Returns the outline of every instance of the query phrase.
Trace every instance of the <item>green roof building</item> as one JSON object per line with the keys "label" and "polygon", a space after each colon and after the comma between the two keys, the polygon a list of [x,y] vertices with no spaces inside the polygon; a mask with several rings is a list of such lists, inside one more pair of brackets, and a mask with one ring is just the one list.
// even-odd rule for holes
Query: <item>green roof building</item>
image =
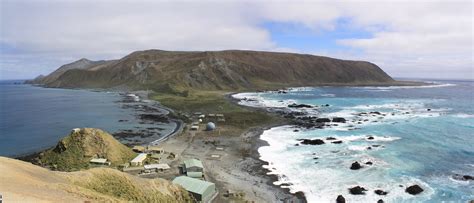
{"label": "green roof building", "polygon": [[214,183],[209,182],[192,178],[185,176],[180,176],[175,178],[172,182],[181,186],[186,190],[191,193],[195,199],[199,202],[208,203],[206,202],[211,202],[211,201],[214,197],[217,191]]}
{"label": "green roof building", "polygon": [[189,160],[185,160],[184,163],[185,173],[194,172],[203,172],[203,165],[201,161],[196,159],[187,159]]}

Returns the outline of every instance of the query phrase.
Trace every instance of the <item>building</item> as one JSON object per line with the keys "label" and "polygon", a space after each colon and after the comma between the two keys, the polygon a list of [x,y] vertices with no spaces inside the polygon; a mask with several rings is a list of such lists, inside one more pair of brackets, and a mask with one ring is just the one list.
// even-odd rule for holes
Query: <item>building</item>
{"label": "building", "polygon": [[143,146],[135,146],[131,149],[134,151],[138,153],[142,153],[145,152],[146,148]]}
{"label": "building", "polygon": [[144,167],[145,171],[150,172],[157,172],[167,170],[171,169],[169,168],[171,167],[167,164],[150,164],[148,165],[144,165]]}
{"label": "building", "polygon": [[216,127],[216,126],[213,122],[209,122],[208,124],[207,122],[206,129],[207,131],[211,131],[215,129]]}
{"label": "building", "polygon": [[199,127],[198,125],[192,125],[191,128],[191,130],[196,131],[200,128]]}
{"label": "building", "polygon": [[147,154],[145,153],[141,153],[139,154],[129,163],[133,166],[139,166],[143,165],[143,163],[146,159],[147,158]]}
{"label": "building", "polygon": [[128,174],[137,175],[141,173],[145,170],[143,166],[140,166],[136,167],[128,167],[122,168],[122,171],[128,173]]}
{"label": "building", "polygon": [[161,148],[156,146],[148,146],[147,148],[147,152],[154,154],[163,154],[164,152],[165,151]]}
{"label": "building", "polygon": [[203,172],[204,168],[202,163],[200,160],[194,159],[189,159],[184,161],[184,166],[183,171],[187,176],[195,178],[202,178],[203,176]]}
{"label": "building", "polygon": [[96,165],[111,165],[111,163],[106,160],[108,159],[102,158],[94,158],[90,160],[90,163]]}
{"label": "building", "polygon": [[212,201],[211,200],[216,196],[217,193],[216,188],[214,183],[213,183],[184,176],[180,176],[175,178],[172,182],[181,186],[186,190],[199,202],[207,203]]}

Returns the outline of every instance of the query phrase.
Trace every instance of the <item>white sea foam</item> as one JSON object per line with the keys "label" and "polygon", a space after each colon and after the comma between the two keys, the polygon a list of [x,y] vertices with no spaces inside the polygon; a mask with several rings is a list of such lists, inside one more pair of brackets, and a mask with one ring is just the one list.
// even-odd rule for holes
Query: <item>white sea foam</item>
{"label": "white sea foam", "polygon": [[470,114],[467,114],[461,113],[460,114],[456,114],[452,115],[455,117],[462,118],[474,118],[474,115]]}
{"label": "white sea foam", "polygon": [[358,88],[370,90],[385,90],[402,89],[410,89],[427,88],[436,88],[447,87],[456,86],[456,84],[445,83],[443,84],[438,83],[438,84],[425,85],[415,86],[395,86],[377,87],[356,87],[354,88]]}
{"label": "white sea foam", "polygon": [[[268,169],[271,170],[270,174],[276,174],[280,179],[273,184],[280,185],[286,183],[290,184],[284,188],[289,188],[292,193],[300,191],[304,192],[306,197],[309,202],[334,202],[338,195],[343,195],[348,202],[375,202],[382,197],[373,193],[374,189],[381,189],[390,193],[382,198],[389,202],[412,201],[422,201],[429,198],[433,191],[428,185],[420,180],[410,177],[404,176],[400,178],[387,178],[386,171],[391,166],[380,159],[370,156],[363,151],[372,143],[367,140],[367,135],[339,136],[332,136],[339,140],[344,140],[343,144],[327,144],[315,146],[310,145],[294,146],[296,139],[307,137],[309,132],[293,132],[293,126],[281,126],[266,131],[262,134],[261,138],[269,143],[270,146],[261,147],[259,151],[262,160],[269,162]],[[400,184],[406,186],[418,183],[426,191],[421,194],[416,196],[410,195],[405,192],[405,187],[399,187]],[[362,186],[370,190],[364,195],[350,195],[347,189],[358,185]],[[348,168],[355,159],[363,163],[370,161],[374,163],[371,165],[366,165],[361,169],[357,171],[353,171]],[[399,139],[398,137],[386,136],[373,136],[375,140],[382,142],[393,141]],[[361,142],[366,144],[359,145],[361,151],[353,152],[346,147],[357,149],[357,145],[354,145],[349,142]],[[318,159],[313,159],[313,157],[318,157]]]}

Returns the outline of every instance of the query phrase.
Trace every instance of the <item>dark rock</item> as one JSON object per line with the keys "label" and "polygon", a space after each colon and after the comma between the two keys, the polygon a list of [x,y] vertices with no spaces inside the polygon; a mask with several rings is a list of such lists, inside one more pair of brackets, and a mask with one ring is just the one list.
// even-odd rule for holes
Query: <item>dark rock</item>
{"label": "dark rock", "polygon": [[380,199],[376,202],[379,203],[383,203],[385,202],[381,199]]}
{"label": "dark rock", "polygon": [[341,117],[334,117],[332,120],[332,122],[345,123],[346,121],[346,119]]}
{"label": "dark rock", "polygon": [[369,161],[364,164],[368,165],[370,165],[374,164],[370,161]]}
{"label": "dark rock", "polygon": [[338,195],[336,199],[336,203],[345,203],[346,202],[344,197],[342,195]]}
{"label": "dark rock", "polygon": [[363,167],[359,164],[361,163],[358,163],[357,161],[353,163],[352,164],[350,168],[352,170],[357,170]]}
{"label": "dark rock", "polygon": [[298,131],[300,130],[297,129],[293,130],[293,132],[300,132]]}
{"label": "dark rock", "polygon": [[431,111],[432,110],[428,108],[427,111]]}
{"label": "dark rock", "polygon": [[314,160],[320,159],[317,157],[313,157]]}
{"label": "dark rock", "polygon": [[373,140],[375,138],[372,136],[367,137],[368,140]]}
{"label": "dark rock", "polygon": [[367,150],[371,150],[373,148],[369,146],[368,148],[367,146]]}
{"label": "dark rock", "polygon": [[377,111],[373,111],[375,112],[370,112],[370,114],[372,114],[381,115],[381,113]]}
{"label": "dark rock", "polygon": [[298,104],[294,103],[287,106],[290,108],[313,108],[313,107],[312,105],[304,104]]}
{"label": "dark rock", "polygon": [[457,180],[464,181],[474,180],[474,177],[469,175],[465,175],[455,174],[454,176],[453,174],[453,179]]}
{"label": "dark rock", "polygon": [[349,192],[353,195],[365,195],[365,191],[367,191],[364,187],[356,186],[352,188],[349,188]]}
{"label": "dark rock", "polygon": [[328,118],[317,118],[316,121],[318,123],[330,122],[332,121]]}
{"label": "dark rock", "polygon": [[326,140],[336,140],[336,138],[332,137],[327,137]]}
{"label": "dark rock", "polygon": [[381,145],[372,145],[372,147],[379,147]]}
{"label": "dark rock", "polygon": [[380,195],[387,195],[388,193],[388,192],[378,189],[374,191],[375,194]]}
{"label": "dark rock", "polygon": [[298,142],[296,145],[295,143],[295,146],[299,146]]}
{"label": "dark rock", "polygon": [[343,142],[339,140],[340,141],[334,141],[330,143],[337,144],[341,144]]}
{"label": "dark rock", "polygon": [[326,143],[323,140],[319,139],[313,139],[315,140],[307,139],[302,139],[301,144],[310,145],[321,145]]}
{"label": "dark rock", "polygon": [[407,187],[405,191],[406,192],[413,195],[416,195],[424,191],[419,185],[414,185]]}

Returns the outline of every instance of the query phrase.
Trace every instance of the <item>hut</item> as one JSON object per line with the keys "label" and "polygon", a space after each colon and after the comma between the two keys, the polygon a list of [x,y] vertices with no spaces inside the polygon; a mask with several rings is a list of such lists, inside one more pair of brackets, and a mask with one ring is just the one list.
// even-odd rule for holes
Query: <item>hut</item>
{"label": "hut", "polygon": [[139,166],[135,167],[128,167],[122,168],[122,171],[133,175],[137,175],[143,172],[144,171],[144,167],[142,166]]}
{"label": "hut", "polygon": [[186,190],[195,198],[197,202],[211,202],[211,200],[215,197],[217,193],[216,188],[214,183],[196,179],[184,176],[180,176],[175,178],[172,182],[181,186]]}
{"label": "hut", "polygon": [[161,147],[155,146],[148,146],[147,148],[147,152],[154,154],[163,154],[164,152],[164,151]]}
{"label": "hut", "polygon": [[192,125],[190,129],[193,131],[197,131],[199,128],[199,126],[197,125]]}
{"label": "hut", "polygon": [[144,168],[146,172],[156,172],[160,171],[169,170],[170,168],[171,167],[167,164],[151,164],[147,165],[144,165]]}
{"label": "hut", "polygon": [[207,122],[206,129],[208,131],[210,131],[215,130],[216,126],[213,122],[209,122],[208,124]]}
{"label": "hut", "polygon": [[106,160],[108,159],[102,158],[94,158],[90,160],[90,163],[94,165],[111,165],[111,163]]}
{"label": "hut", "polygon": [[147,149],[143,146],[135,146],[131,149],[134,151],[138,153],[142,153],[146,151],[144,150]]}
{"label": "hut", "polygon": [[145,153],[141,153],[139,154],[129,163],[133,166],[139,166],[143,165],[143,163],[147,157],[147,154]]}
{"label": "hut", "polygon": [[187,176],[195,178],[202,178],[203,176],[203,172],[204,168],[202,163],[200,160],[194,159],[189,159],[184,161],[184,166],[183,171]]}

